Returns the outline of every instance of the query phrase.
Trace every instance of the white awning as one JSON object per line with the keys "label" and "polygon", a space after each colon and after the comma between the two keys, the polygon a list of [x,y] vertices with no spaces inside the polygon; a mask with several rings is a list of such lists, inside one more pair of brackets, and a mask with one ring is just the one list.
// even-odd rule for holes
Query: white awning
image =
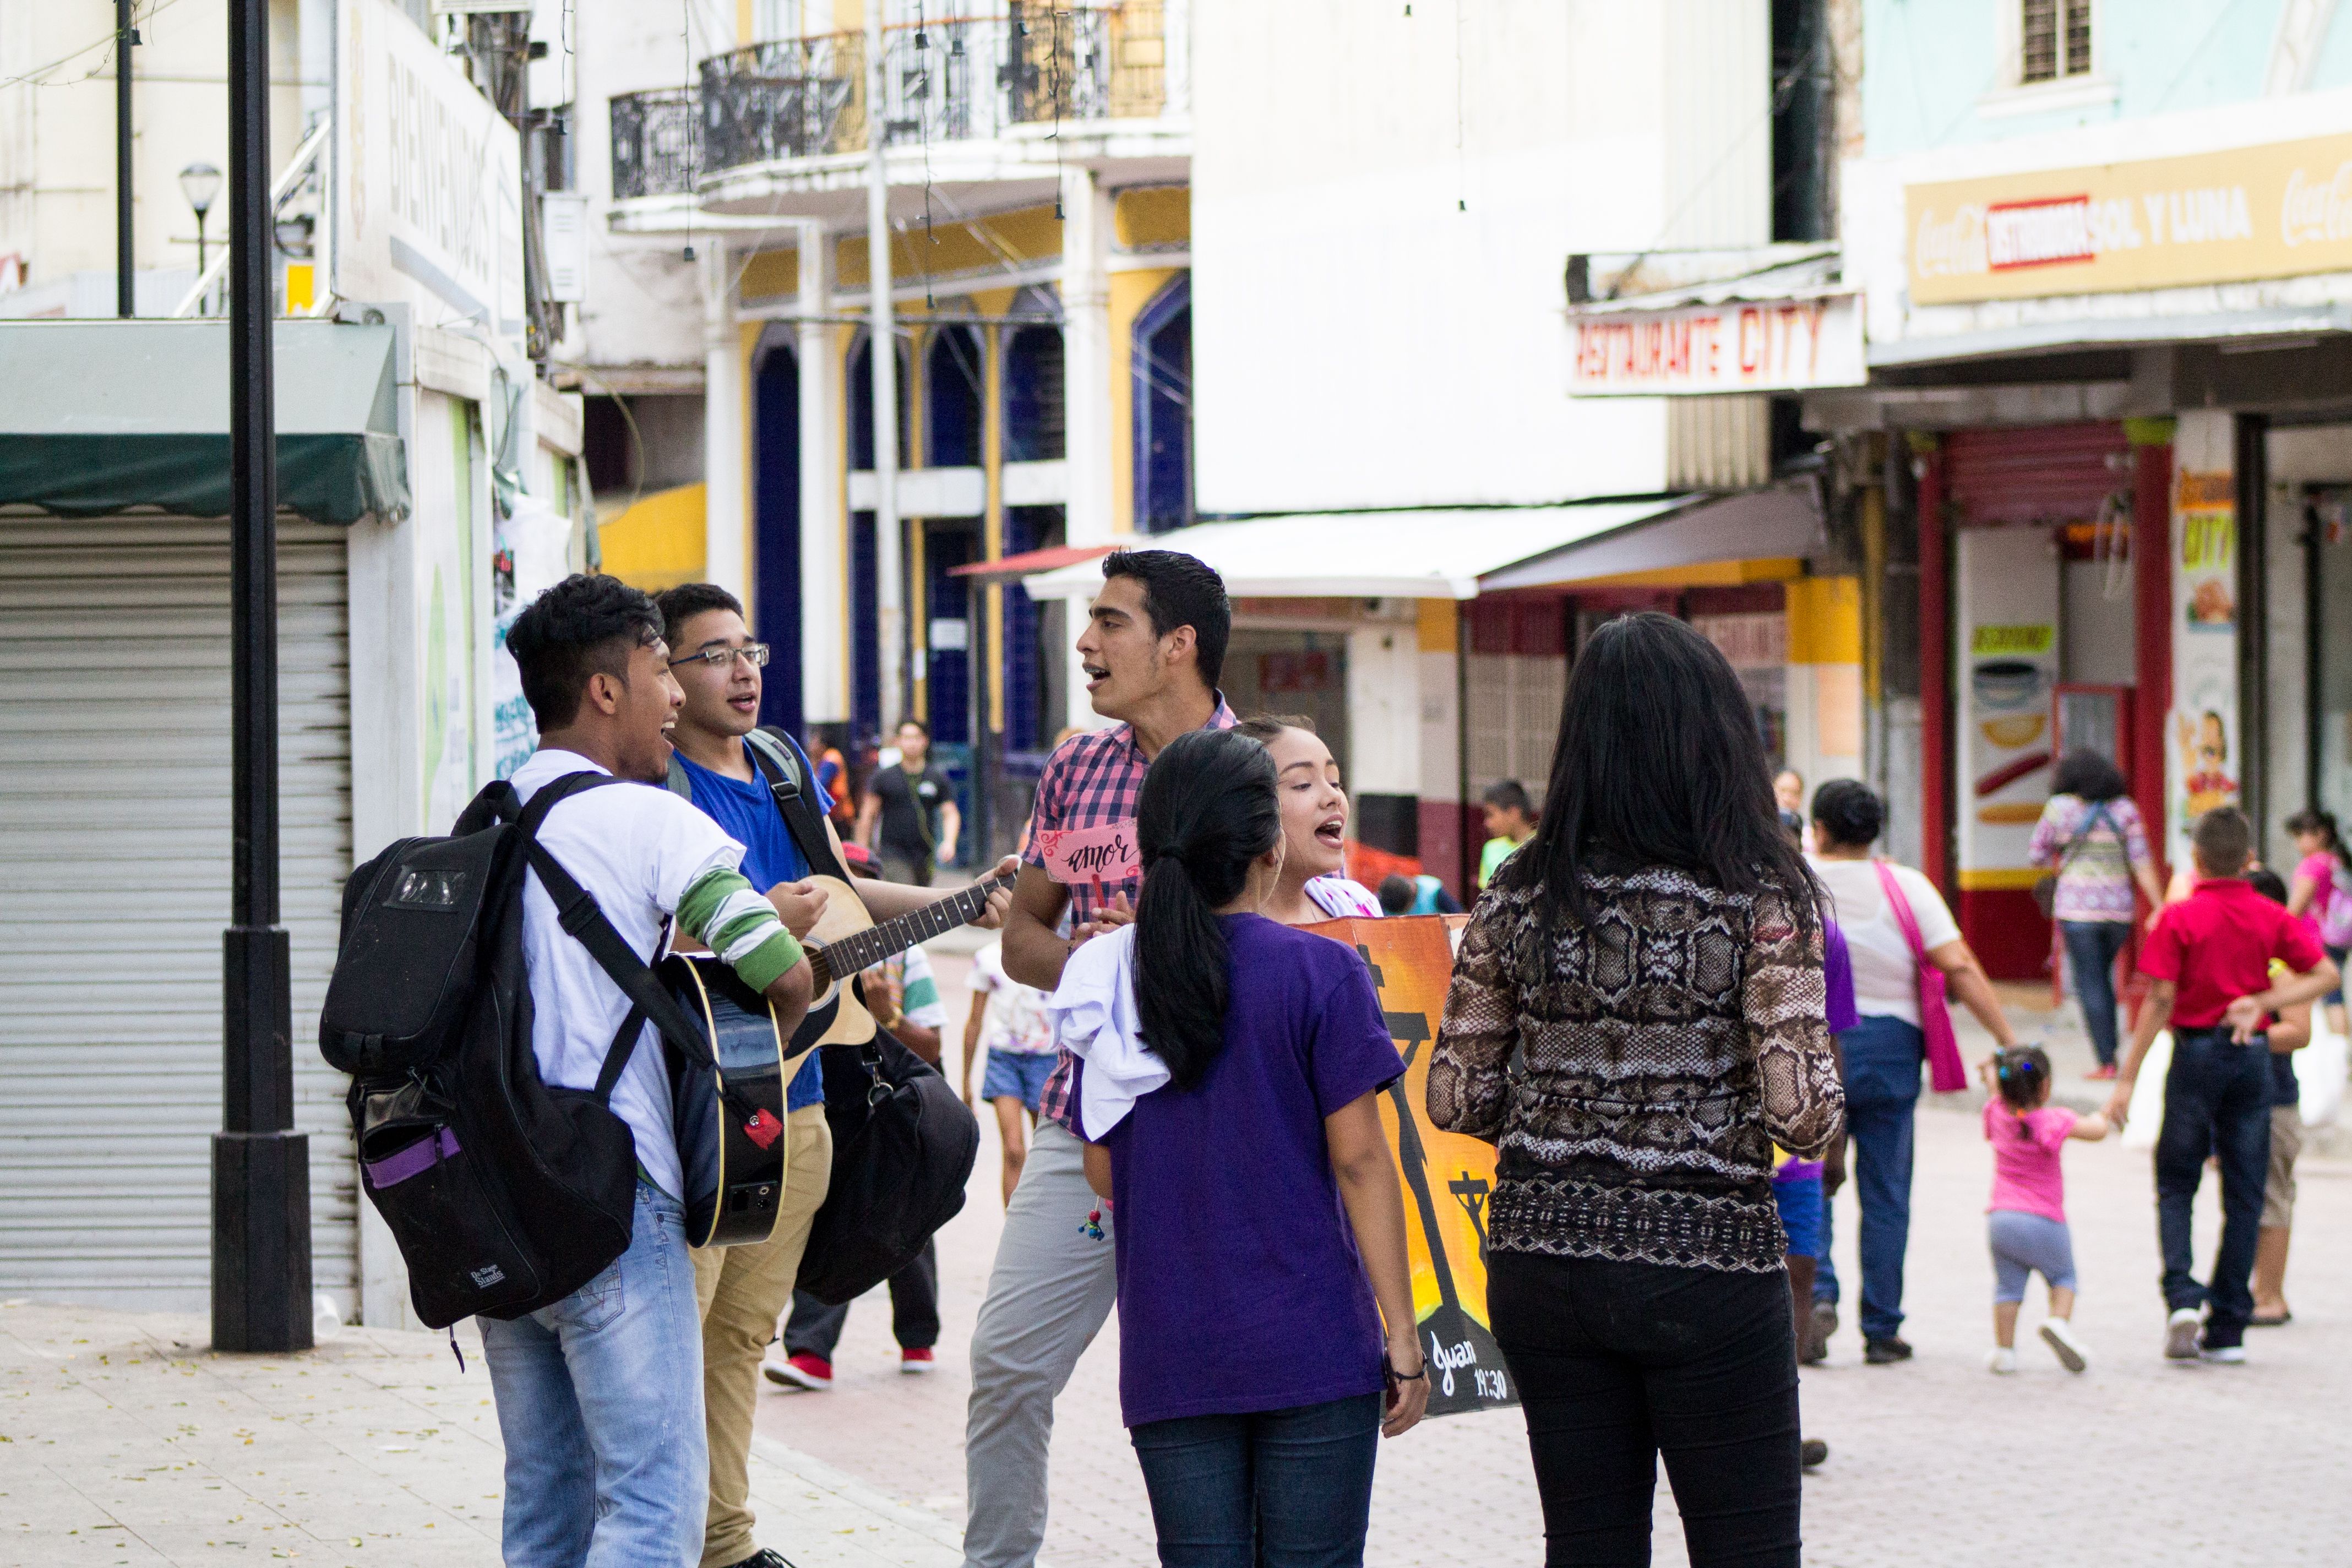
{"label": "white awning", "polygon": [[[1475,598],[1487,585],[1483,579],[1509,566],[1550,557],[1570,546],[1602,540],[1689,506],[1692,497],[1544,507],[1433,510],[1389,512],[1302,514],[1212,523],[1119,542],[1136,547],[1189,552],[1216,569],[1235,596]],[[1034,598],[1090,597],[1103,581],[1098,563],[1090,560],[1031,577],[1023,584]]]}
{"label": "white awning", "polygon": [[1663,571],[1724,561],[1808,557],[1822,552],[1826,540],[1816,485],[1810,479],[1793,479],[1749,491],[1707,497],[1635,527],[1570,544],[1486,574],[1479,583],[1482,591],[1561,585],[1633,573]]}

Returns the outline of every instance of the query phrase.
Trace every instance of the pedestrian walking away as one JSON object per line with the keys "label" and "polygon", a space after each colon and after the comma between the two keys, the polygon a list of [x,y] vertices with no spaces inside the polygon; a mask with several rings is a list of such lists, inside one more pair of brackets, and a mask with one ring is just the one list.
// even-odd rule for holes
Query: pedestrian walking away
{"label": "pedestrian walking away", "polygon": [[1822,893],[1777,820],[1761,741],[1738,677],[1714,644],[1674,617],[1650,612],[1609,621],[1590,637],[1570,674],[1545,806],[1536,835],[1499,869],[1465,930],[1428,1077],[1427,1110],[1435,1126],[1496,1143],[1499,1169],[1487,1215],[1489,1317],[1524,1406],[1550,1564],[1648,1563],[1656,1468],[1662,1455],[1693,1564],[1797,1565],[1801,1484],[1795,1339],[1782,1229],[1771,1193],[1772,1145],[1818,1159],[1842,1131],[1843,1100],[1826,1026]]}
{"label": "pedestrian walking away", "polygon": [[[2336,985],[2338,973],[2306,924],[2254,891],[2243,876],[2252,856],[2252,827],[2242,813],[2226,805],[2204,814],[2191,829],[2194,892],[2162,911],[2143,949],[2139,967],[2153,982],[2105,1112],[2118,1127],[2125,1123],[2138,1070],[2158,1033],[2170,1027],[2173,1045],[2154,1161],[2167,1321],[2164,1353],[2176,1361],[2243,1362],[2242,1334],[2254,1310],[2250,1286],[2268,1171],[2273,1083],[2266,1037],[2270,1015],[2323,995]],[[2200,1283],[2193,1274],[2192,1206],[2210,1153],[2220,1164],[2223,1222],[2220,1246],[2209,1281]],[[2288,976],[2273,981],[2273,962],[2284,965]]]}
{"label": "pedestrian walking away", "polygon": [[[737,597],[715,584],[688,583],[657,596],[682,700],[672,733],[667,784],[744,846],[741,872],[775,907],[795,937],[806,936],[826,908],[828,895],[807,880],[814,870],[846,880],[839,838],[830,821],[835,799],[805,753],[784,734],[757,729],[768,647],[751,637]],[[749,1500],[749,1452],[762,1363],[792,1293],[812,1224],[829,1190],[833,1142],[824,1113],[823,1068],[813,1050],[788,1084],[786,1105],[786,1181],[776,1225],[765,1243],[697,1249],[692,1258],[702,1329],[705,1423],[709,1459],[709,1504],[699,1563],[706,1568],[761,1563]],[[761,766],[761,761],[806,793],[821,844],[801,845]],[[869,914],[884,919],[929,901],[919,891],[862,882],[855,885]],[[1000,925],[1005,897],[999,894],[974,924]]]}
{"label": "pedestrian walking away", "polygon": [[[1832,900],[1832,914],[1851,950],[1859,1024],[1839,1036],[1847,1122],[1853,1146],[1853,1174],[1860,1209],[1861,1322],[1866,1362],[1885,1365],[1909,1359],[1912,1348],[1900,1335],[1905,1260],[1908,1239],[1916,1111],[1926,1050],[1921,994],[1923,964],[1937,971],[2003,1049],[2017,1043],[1996,994],[1938,891],[1916,869],[1874,859],[1872,850],[1885,820],[1883,802],[1864,784],[1843,779],[1825,782],[1815,793],[1812,810],[1817,850],[1810,864]],[[1841,1283],[1828,1258],[1835,1212],[1824,1210],[1823,1248],[1814,1290],[1832,1325]],[[1905,931],[1906,910],[1917,940]]]}
{"label": "pedestrian walking away", "polygon": [[929,760],[929,731],[921,720],[902,719],[896,732],[898,761],[877,769],[867,783],[867,794],[857,822],[856,840],[878,857],[885,879],[922,887],[929,886],[939,864],[954,862],[961,832],[961,818],[948,775]]}
{"label": "pedestrian walking away", "polygon": [[1500,865],[1535,833],[1537,820],[1531,800],[1524,785],[1516,780],[1504,780],[1486,789],[1481,799],[1483,819],[1487,837],[1482,848],[1478,870],[1478,888],[1482,890],[1488,886]]}
{"label": "pedestrian walking away", "polygon": [[[1832,1176],[1843,1182],[1843,1139],[1833,1140],[1823,1159],[1805,1160],[1774,1145],[1773,1197],[1786,1237],[1786,1261],[1800,1364],[1814,1364],[1825,1357],[1825,1345],[1812,1314],[1813,1287],[1821,1255],[1825,1251],[1823,1217]],[[1834,1049],[1835,1035],[1857,1024],[1849,949],[1833,921],[1823,919],[1824,1020]],[[1802,1462],[1808,1469],[1825,1462],[1830,1455],[1826,1440],[1809,1437],[1801,1445]]]}
{"label": "pedestrian walking away", "polygon": [[[1135,922],[1079,950],[1049,1004],[1061,1040],[1080,1058],[1072,1083],[1090,1184],[1116,1208],[1122,1414],[1143,1469],[1162,1563],[1192,1568],[1347,1568],[1362,1563],[1378,1438],[1409,1430],[1425,1406],[1429,1384],[1417,1338],[1399,1177],[1381,1121],[1377,1095],[1404,1073],[1364,961],[1350,946],[1290,929],[1263,914],[1282,882],[1286,847],[1276,756],[1246,733],[1205,731],[1179,736],[1154,760],[1141,792],[1136,837],[1146,870]],[[1316,803],[1336,794],[1328,753],[1294,763],[1287,788]],[[1304,752],[1312,732],[1288,727]]]}
{"label": "pedestrian walking away", "polygon": [[[696,1277],[685,1240],[681,1171],[659,1041],[629,1037],[641,1014],[563,922],[535,873],[525,889],[523,942],[532,1006],[532,1053],[550,1085],[586,1089],[611,1079],[610,1107],[632,1131],[639,1177],[631,1242],[622,1258],[568,1299],[523,1318],[479,1324],[506,1450],[503,1560],[517,1568],[689,1563],[700,1559],[710,1487]],[[539,747],[510,781],[521,797],[583,771],[633,781],[562,800],[547,816],[538,840],[586,891],[641,960],[656,958],[667,924],[719,954],[747,984],[767,994],[787,1032],[803,1017],[812,989],[810,969],[776,909],[738,872],[745,849],[710,817],[660,786],[672,752],[663,733],[684,701],[654,601],[610,577],[572,576],[543,595],[519,616],[507,639],[540,731]],[[615,1080],[606,1070],[608,1057],[630,1052]]]}
{"label": "pedestrian walking away", "polygon": [[2034,866],[2050,868],[2048,911],[2058,926],[2096,1062],[2093,1079],[2113,1079],[2117,1052],[2117,1009],[2114,975],[2116,961],[2128,946],[2136,918],[2135,888],[2152,913],[2165,902],[2141,818],[2120,770],[2104,756],[2087,749],[2070,752],[2061,760],[2053,781],[2055,792],[2043,808],[2028,851]]}
{"label": "pedestrian walking away", "polygon": [[1995,1271],[1994,1310],[1995,1344],[1986,1359],[1988,1370],[2001,1375],[2016,1372],[2015,1328],[2031,1274],[2041,1273],[2048,1294],[2048,1313],[2039,1334],[2069,1373],[2081,1373],[2087,1367],[2087,1352],[2070,1324],[2078,1291],[2071,1237],[2064,1208],[2062,1150],[2068,1140],[2100,1141],[2109,1133],[2109,1121],[2100,1113],[2080,1118],[2068,1108],[2049,1106],[2052,1086],[2050,1058],[2037,1047],[2005,1048],[1979,1066],[1989,1095],[1984,1110],[1984,1134],[1993,1152],[1994,1174],[1988,1215],[1988,1238]]}
{"label": "pedestrian walking away", "polygon": [[[1139,859],[1125,859],[1116,875],[1057,882],[1048,871],[1045,835],[1076,829],[1105,834],[1129,846],[1149,761],[1178,736],[1198,729],[1231,729],[1236,720],[1216,688],[1232,625],[1223,581],[1195,557],[1168,551],[1118,551],[1102,559],[1103,582],[1076,645],[1093,709],[1114,724],[1074,735],[1056,747],[1041,773],[1003,938],[1005,971],[1013,979],[1050,993],[1074,948],[1130,921],[1142,882]],[[1115,1222],[1087,1184],[1080,1143],[1070,1129],[1069,1066],[1065,1056],[1043,1089],[1035,1138],[1006,1213],[987,1293],[973,1335],[966,1442],[967,1502],[964,1552],[968,1568],[1027,1568],[1042,1548],[1047,1512],[1047,1455],[1055,1400],[1109,1312],[1116,1296]]]}

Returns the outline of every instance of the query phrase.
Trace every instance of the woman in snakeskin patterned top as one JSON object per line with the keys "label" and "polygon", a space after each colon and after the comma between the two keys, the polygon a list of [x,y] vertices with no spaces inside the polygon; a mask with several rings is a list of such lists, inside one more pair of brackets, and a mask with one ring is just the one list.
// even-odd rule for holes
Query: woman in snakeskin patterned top
{"label": "woman in snakeskin patterned top", "polygon": [[1497,1144],[1500,1168],[1488,1215],[1490,1322],[1525,1405],[1552,1563],[1646,1561],[1655,1466],[1663,1453],[1694,1563],[1798,1563],[1800,1472],[1796,1368],[1783,1237],[1770,1190],[1771,1144],[1814,1158],[1843,1132],[1843,1097],[1825,1020],[1818,886],[1779,828],[1761,740],[1736,675],[1710,642],[1674,617],[1646,613],[1609,622],[1586,644],[1571,672],[1541,826],[1479,901],[1462,942],[1428,1081],[1433,1122]]}

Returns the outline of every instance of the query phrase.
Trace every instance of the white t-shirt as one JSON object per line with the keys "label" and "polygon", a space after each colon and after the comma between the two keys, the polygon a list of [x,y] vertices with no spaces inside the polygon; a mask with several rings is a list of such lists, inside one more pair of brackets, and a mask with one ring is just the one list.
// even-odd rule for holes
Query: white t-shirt
{"label": "white t-shirt", "polygon": [[1310,900],[1334,919],[1355,918],[1381,918],[1385,914],[1377,899],[1369,889],[1337,872],[1311,879],[1304,886],[1304,891]]}
{"label": "white t-shirt", "polygon": [[[687,888],[713,865],[737,868],[745,851],[709,816],[663,786],[625,784],[593,789],[557,804],[539,830],[538,840],[594,900],[628,945],[650,964],[664,940],[666,923]],[[592,1089],[631,1004],[582,942],[562,929],[552,900],[533,873],[525,882],[523,946],[533,1005],[532,1047],[542,1079],[552,1087]],[[649,1025],[614,1089],[610,1108],[632,1129],[639,1163],[656,1184],[675,1196],[683,1187],[668,1088],[656,1031]],[[543,786],[573,773],[607,771],[577,753],[541,748],[509,780],[524,802]]]}
{"label": "white t-shirt", "polygon": [[[1834,917],[1846,941],[1852,963],[1856,1007],[1860,1014],[1896,1017],[1916,1026],[1920,1023],[1916,996],[1917,970],[1909,946],[1882,889],[1874,862],[1812,858],[1809,863],[1832,896]],[[1960,936],[1958,925],[1940,894],[1919,871],[1887,862],[1911,909],[1925,949],[1931,950]]]}
{"label": "white t-shirt", "polygon": [[974,953],[970,981],[971,990],[986,998],[978,1044],[982,1049],[1027,1055],[1053,1053],[1055,1046],[1052,1026],[1045,1012],[1045,994],[1009,978],[1003,968],[1001,942],[991,942]]}

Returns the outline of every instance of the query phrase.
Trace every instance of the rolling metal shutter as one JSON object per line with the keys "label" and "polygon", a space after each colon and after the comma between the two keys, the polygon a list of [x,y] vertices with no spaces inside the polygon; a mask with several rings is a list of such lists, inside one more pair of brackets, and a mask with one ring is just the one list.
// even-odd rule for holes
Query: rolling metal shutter
{"label": "rolling metal shutter", "polygon": [[[0,512],[0,1294],[157,1310],[205,1310],[209,1298],[209,1136],[220,1126],[222,933],[229,914],[229,584],[226,523],[147,515],[81,520]],[[279,526],[282,919],[290,934],[297,1124],[310,1133],[314,1281],[350,1311],[356,1278],[356,1194],[342,1079],[316,1051],[316,1019],[333,958],[341,881],[352,866],[345,532],[286,518]]]}

